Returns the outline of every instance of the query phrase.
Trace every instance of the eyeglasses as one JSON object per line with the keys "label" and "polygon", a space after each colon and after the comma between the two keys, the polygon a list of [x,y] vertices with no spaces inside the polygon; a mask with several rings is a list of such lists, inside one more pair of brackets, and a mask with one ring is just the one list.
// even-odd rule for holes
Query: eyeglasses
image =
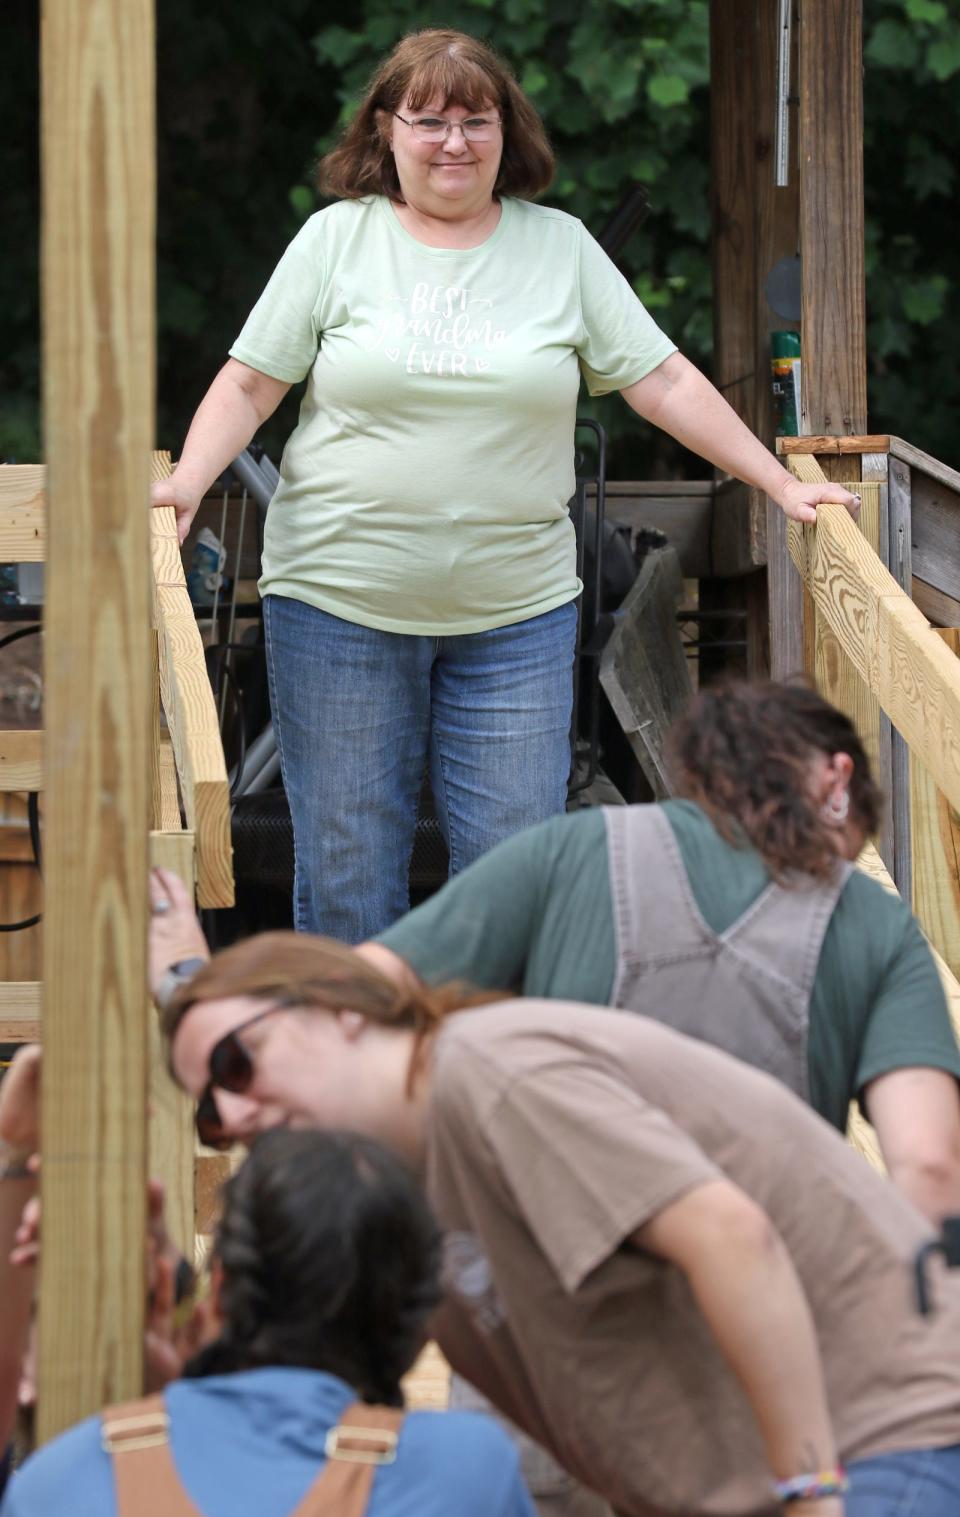
{"label": "eyeglasses", "polygon": [[227,1033],[213,1046],[208,1061],[209,1079],[198,1101],[196,1116],[196,1131],[201,1143],[214,1149],[225,1150],[233,1145],[234,1139],[225,1133],[213,1091],[218,1088],[233,1094],[244,1094],[249,1088],[254,1078],[254,1063],[251,1053],[241,1040],[239,1034],[278,1010],[289,1009],[290,1002],[281,1001],[252,1016]]}
{"label": "eyeglasses", "polygon": [[429,143],[444,143],[455,128],[459,128],[465,140],[469,142],[485,142],[493,140],[501,124],[501,118],[484,116],[471,117],[461,122],[452,122],[443,117],[423,116],[409,120],[398,113],[390,113],[409,126],[417,139]]}

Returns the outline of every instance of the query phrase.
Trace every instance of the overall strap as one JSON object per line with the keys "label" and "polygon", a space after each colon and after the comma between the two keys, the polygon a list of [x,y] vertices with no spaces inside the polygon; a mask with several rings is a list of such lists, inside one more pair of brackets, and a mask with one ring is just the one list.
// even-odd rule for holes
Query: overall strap
{"label": "overall strap", "polygon": [[617,939],[618,964],[611,1004],[619,1005],[618,992],[628,964],[663,959],[674,961],[717,951],[717,938],[705,924],[697,907],[673,830],[662,808],[655,803],[603,808],[607,838],[609,879]]}
{"label": "overall strap", "polygon": [[765,965],[796,987],[809,1003],[825,937],[841,894],[853,870],[853,864],[839,859],[828,880],[822,880],[798,875],[782,886],[772,882],[748,911],[722,935],[725,944],[751,957],[757,966]]}
{"label": "overall strap", "polygon": [[326,1444],[327,1462],[318,1478],[291,1517],[365,1517],[377,1468],[396,1459],[399,1433],[404,1414],[402,1409],[356,1403],[345,1409],[338,1424],[327,1433]]}
{"label": "overall strap", "polygon": [[118,1517],[202,1517],[184,1488],[176,1471],[169,1445],[169,1421],[162,1395],[157,1395],[105,1409],[101,1415],[101,1441],[103,1449],[112,1456]]}

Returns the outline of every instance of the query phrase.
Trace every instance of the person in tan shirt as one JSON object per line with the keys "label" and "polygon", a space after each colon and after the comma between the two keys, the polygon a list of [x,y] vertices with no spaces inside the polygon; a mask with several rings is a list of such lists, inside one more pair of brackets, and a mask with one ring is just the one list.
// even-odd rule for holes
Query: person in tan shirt
{"label": "person in tan shirt", "polygon": [[[909,1295],[911,1258],[933,1231],[919,1213],[782,1084],[721,1052],[650,1020],[568,1003],[525,1000],[463,1007],[458,991],[403,991],[340,944],[288,934],[266,934],[218,954],[176,993],[166,1020],[173,1072],[195,1099],[204,1141],[247,1140],[275,1125],[353,1128],[388,1143],[418,1169],[445,1233],[446,1295],[434,1331],[453,1366],[625,1517],[768,1517],[780,1510],[792,1480],[803,1497],[788,1508],[820,1517],[891,1517],[905,1508],[932,1517],[960,1512],[960,1280],[936,1280],[937,1316],[919,1318]],[[848,1465],[850,1491],[843,1494],[839,1461]]]}

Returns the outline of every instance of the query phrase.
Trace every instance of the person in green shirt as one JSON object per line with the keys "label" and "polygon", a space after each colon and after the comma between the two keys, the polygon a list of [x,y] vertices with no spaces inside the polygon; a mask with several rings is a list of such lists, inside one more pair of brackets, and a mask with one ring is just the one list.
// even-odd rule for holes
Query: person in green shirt
{"label": "person in green shirt", "polygon": [[[633,1007],[776,1072],[836,1128],[845,1129],[850,1101],[857,1099],[875,1126],[890,1175],[930,1217],[960,1210],[960,1057],[935,960],[908,906],[861,871],[847,867],[877,824],[878,797],[862,745],[845,717],[803,686],[757,684],[702,691],[671,734],[676,797],[656,806],[587,810],[545,822],[501,844],[359,952],[396,979],[414,974],[434,985],[457,979],[527,995]],[[769,997],[750,1026],[718,1010],[717,967],[732,947],[735,985],[749,972],[769,977]],[[613,859],[615,833],[632,824],[641,828],[633,853]],[[772,1049],[766,1028],[784,1014],[794,995],[794,1019]],[[701,958],[676,946],[678,917],[695,936]],[[640,899],[624,902],[621,876],[632,869]],[[790,958],[801,960],[800,986],[788,983]],[[683,873],[676,889],[671,866],[678,857]],[[804,942],[797,942],[804,913],[810,919]]]}
{"label": "person in green shirt", "polygon": [[308,383],[265,526],[261,589],[273,718],[295,841],[295,926],[355,942],[384,929],[409,907],[407,876],[420,788],[427,766],[454,874],[507,835],[565,809],[578,581],[574,532],[567,506],[574,492],[574,429],[581,376],[594,396],[619,391],[633,410],[718,467],[764,490],[796,520],[812,521],[819,501],[859,504],[841,485],[806,485],[792,478],[647,313],[634,291],[576,217],[535,202],[553,178],[553,156],[536,111],[499,58],[474,37],[436,28],[405,37],[377,70],[340,144],[322,164],[322,192],[338,198],[307,221],[287,249],[196,414],[173,475],[153,488],[154,504],[175,507],[181,542],[207,489],[297,382]]}

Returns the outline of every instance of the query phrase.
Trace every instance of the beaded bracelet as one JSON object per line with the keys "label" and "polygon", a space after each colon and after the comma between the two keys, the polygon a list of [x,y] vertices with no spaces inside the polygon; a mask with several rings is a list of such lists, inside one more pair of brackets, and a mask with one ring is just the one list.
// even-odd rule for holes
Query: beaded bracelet
{"label": "beaded bracelet", "polygon": [[775,1483],[774,1493],[779,1502],[786,1504],[794,1502],[813,1501],[843,1495],[849,1488],[849,1481],[842,1467],[838,1466],[834,1468],[794,1477]]}

